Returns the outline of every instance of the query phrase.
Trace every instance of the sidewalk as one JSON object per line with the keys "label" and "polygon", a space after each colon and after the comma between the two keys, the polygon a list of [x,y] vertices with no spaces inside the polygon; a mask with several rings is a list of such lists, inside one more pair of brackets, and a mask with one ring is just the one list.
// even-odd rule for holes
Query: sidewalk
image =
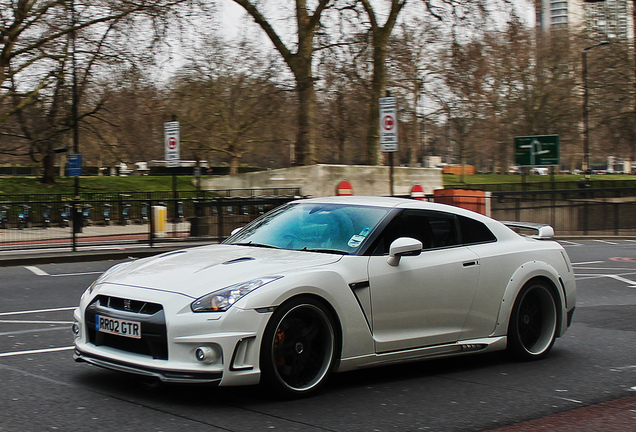
{"label": "sidewalk", "polygon": [[72,233],[70,227],[34,227],[20,230],[16,229],[0,229],[0,267],[36,264],[124,259],[130,257],[136,258],[155,255],[163,252],[206,243],[200,240],[196,241],[187,239],[167,241],[162,238],[168,235],[188,233],[191,224],[184,222],[176,224],[168,223],[163,237],[159,232],[151,247],[149,243],[149,228],[148,224],[110,225],[94,225],[82,228],[82,232],[76,234],[76,251],[72,250]]}
{"label": "sidewalk", "polygon": [[636,431],[636,396],[629,396],[620,399],[595,405],[588,406],[564,412],[543,418],[528,421],[505,427],[488,431],[486,432],[588,432],[592,431],[605,432],[631,432]]}

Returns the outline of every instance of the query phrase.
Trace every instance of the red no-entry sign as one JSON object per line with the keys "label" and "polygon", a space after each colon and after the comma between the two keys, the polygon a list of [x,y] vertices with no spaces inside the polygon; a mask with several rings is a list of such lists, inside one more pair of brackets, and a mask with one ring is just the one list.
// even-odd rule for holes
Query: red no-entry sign
{"label": "red no-entry sign", "polygon": [[380,147],[382,152],[398,152],[398,134],[396,97],[385,97],[379,99],[380,139]]}
{"label": "red no-entry sign", "polygon": [[383,129],[386,131],[391,131],[394,127],[395,121],[393,117],[388,115],[384,117],[382,121]]}
{"label": "red no-entry sign", "polygon": [[180,126],[178,121],[164,122],[164,144],[166,167],[179,167],[180,163]]}

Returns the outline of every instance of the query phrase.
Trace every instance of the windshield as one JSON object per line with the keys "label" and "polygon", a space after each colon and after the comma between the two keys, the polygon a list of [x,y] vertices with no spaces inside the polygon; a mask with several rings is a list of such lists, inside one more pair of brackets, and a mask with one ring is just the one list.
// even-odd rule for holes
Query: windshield
{"label": "windshield", "polygon": [[223,243],[271,247],[285,249],[351,254],[355,253],[364,241],[370,234],[386,214],[388,210],[384,208],[336,204],[312,203],[295,203],[280,207],[253,222],[228,239]]}

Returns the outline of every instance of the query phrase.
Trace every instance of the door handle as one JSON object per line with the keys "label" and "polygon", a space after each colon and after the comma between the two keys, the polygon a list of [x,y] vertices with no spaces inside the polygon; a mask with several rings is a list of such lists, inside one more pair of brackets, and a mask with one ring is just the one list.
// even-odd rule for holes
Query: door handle
{"label": "door handle", "polygon": [[479,262],[475,260],[473,261],[468,261],[463,263],[463,267],[469,267],[478,265],[479,263]]}

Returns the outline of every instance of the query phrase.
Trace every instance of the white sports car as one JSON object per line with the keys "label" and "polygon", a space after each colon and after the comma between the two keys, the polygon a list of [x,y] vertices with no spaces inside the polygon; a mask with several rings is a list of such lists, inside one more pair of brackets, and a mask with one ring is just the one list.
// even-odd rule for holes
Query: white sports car
{"label": "white sports car", "polygon": [[523,237],[502,223],[476,213],[450,206],[395,198],[361,197],[333,197],[295,201],[273,210],[238,231],[221,244],[191,248],[116,265],[101,276],[84,293],[74,314],[75,359],[108,368],[157,378],[165,382],[208,382],[225,386],[263,383],[281,394],[296,396],[315,392],[332,373],[399,362],[508,349],[514,357],[524,360],[541,359],[569,326],[575,307],[576,291],[573,271],[567,254],[558,243],[542,239],[554,233],[549,225],[534,226],[539,234]]}

